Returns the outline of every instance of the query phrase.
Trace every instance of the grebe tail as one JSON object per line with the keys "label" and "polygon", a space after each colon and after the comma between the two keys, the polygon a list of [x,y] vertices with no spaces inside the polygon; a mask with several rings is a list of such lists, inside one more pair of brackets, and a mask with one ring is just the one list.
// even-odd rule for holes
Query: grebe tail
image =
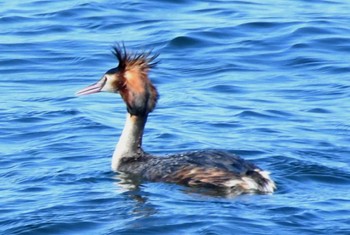
{"label": "grebe tail", "polygon": [[142,149],[142,138],[148,115],[155,107],[159,96],[157,90],[148,77],[148,71],[157,64],[157,55],[151,55],[151,53],[135,53],[127,52],[124,46],[117,45],[113,49],[113,53],[119,62],[118,66],[107,71],[98,82],[81,90],[76,93],[78,96],[91,94],[99,92],[104,92],[119,93],[126,105],[127,112],[125,125],[112,157],[112,171],[121,172],[136,176],[148,181],[159,181],[175,183],[196,187],[209,187],[224,190],[230,193],[238,194],[247,193],[271,193],[275,191],[276,187],[274,182],[270,177],[268,172],[264,171],[252,163],[230,153],[217,150],[209,150],[197,151],[159,157],[154,156],[147,153]]}

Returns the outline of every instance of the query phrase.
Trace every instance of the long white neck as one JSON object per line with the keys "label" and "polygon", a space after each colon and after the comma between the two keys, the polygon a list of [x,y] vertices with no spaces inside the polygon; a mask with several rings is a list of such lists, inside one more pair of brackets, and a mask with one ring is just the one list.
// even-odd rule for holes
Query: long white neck
{"label": "long white neck", "polygon": [[141,143],[142,145],[142,138],[145,124],[147,120],[147,116],[138,116],[127,114],[125,125],[112,157],[112,170],[117,171],[122,159],[135,157],[142,152]]}

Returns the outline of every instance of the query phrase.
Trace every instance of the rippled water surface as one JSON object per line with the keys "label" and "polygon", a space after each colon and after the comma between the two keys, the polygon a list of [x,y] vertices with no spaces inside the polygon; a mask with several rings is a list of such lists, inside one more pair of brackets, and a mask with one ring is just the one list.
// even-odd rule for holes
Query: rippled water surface
{"label": "rippled water surface", "polygon": [[[1,95],[0,118],[0,228],[1,234],[302,234],[350,234],[350,61],[350,2],[337,0],[306,1],[302,0],[268,1],[251,0],[233,1],[148,0],[144,1],[77,1],[15,0],[0,2],[0,83]],[[138,188],[110,171],[110,159],[124,123],[125,107],[118,95],[100,94],[78,98],[74,96],[75,91],[99,79],[106,70],[117,65],[110,51],[113,44],[121,41],[131,48],[152,49],[160,53],[161,64],[149,74],[161,94],[157,109],[149,116],[144,139],[144,149],[156,155],[199,149],[222,149],[238,154],[271,172],[278,185],[278,191],[272,195],[245,195],[234,198],[203,194],[182,186],[159,183],[142,183]]]}

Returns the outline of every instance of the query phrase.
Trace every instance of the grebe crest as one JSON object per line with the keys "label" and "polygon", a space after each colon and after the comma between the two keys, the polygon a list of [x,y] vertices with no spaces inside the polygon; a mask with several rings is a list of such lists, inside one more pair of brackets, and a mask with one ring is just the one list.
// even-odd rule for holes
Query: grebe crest
{"label": "grebe crest", "polygon": [[112,170],[136,176],[149,181],[161,181],[182,184],[195,187],[208,187],[212,188],[223,189],[229,193],[237,194],[248,193],[272,193],[276,188],[275,184],[270,177],[268,172],[262,170],[252,163],[230,153],[216,150],[198,151],[159,157],[151,155],[143,151],[142,146],[142,138],[145,124],[147,120],[148,114],[154,110],[159,96],[157,90],[148,77],[148,71],[157,64],[156,60],[158,55],[154,55],[150,52],[134,53],[127,51],[124,45],[118,45],[113,48],[113,53],[118,61],[118,66],[108,70],[98,82],[81,90],[76,93],[78,95],[86,95],[101,92],[119,93],[127,107],[127,115],[125,125],[112,157]]}
{"label": "grebe crest", "polygon": [[127,106],[128,112],[132,115],[145,115],[150,112],[152,112],[156,105],[159,96],[155,87],[148,78],[148,73],[150,69],[154,67],[159,62],[155,60],[159,54],[151,55],[151,52],[135,53],[127,52],[124,45],[115,45],[112,52],[116,57],[118,61],[118,66],[107,71],[98,82],[78,92],[77,95],[86,95],[102,91],[106,92],[119,93]]}

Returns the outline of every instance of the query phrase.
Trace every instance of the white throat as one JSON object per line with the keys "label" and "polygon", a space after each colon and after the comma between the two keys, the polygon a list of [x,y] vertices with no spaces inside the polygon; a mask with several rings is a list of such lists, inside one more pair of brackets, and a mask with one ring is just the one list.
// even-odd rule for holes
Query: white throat
{"label": "white throat", "polygon": [[119,140],[114,151],[112,159],[112,170],[117,171],[122,159],[136,157],[142,150],[141,146],[142,142],[142,137],[145,124],[147,120],[147,117],[131,115],[128,112],[127,115],[125,125]]}

